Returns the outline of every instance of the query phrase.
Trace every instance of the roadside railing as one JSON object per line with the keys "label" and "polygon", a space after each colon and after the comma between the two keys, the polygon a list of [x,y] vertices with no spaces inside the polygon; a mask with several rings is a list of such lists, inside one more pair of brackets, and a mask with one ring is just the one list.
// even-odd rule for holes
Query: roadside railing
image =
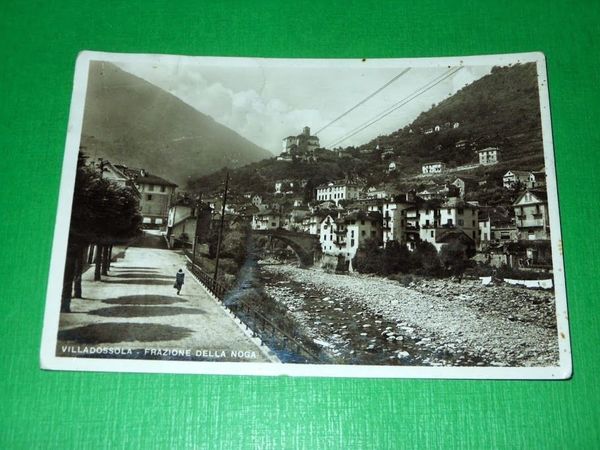
{"label": "roadside railing", "polygon": [[253,308],[244,303],[235,306],[235,310],[244,312],[253,321],[257,328],[261,330],[261,339],[265,340],[265,335],[272,339],[276,339],[279,346],[285,349],[290,350],[296,354],[304,357],[309,360],[316,361],[320,359],[318,355],[318,350],[309,348],[296,336],[290,334],[278,326],[262,314],[258,312]]}
{"label": "roadside railing", "polygon": [[216,296],[219,300],[223,301],[227,289],[221,283],[214,279],[214,277],[205,272],[201,267],[196,264],[193,264],[192,259],[192,253],[187,249],[183,249],[184,253],[188,258],[190,260],[187,264],[188,270],[190,270],[207,289]]}
{"label": "roadside railing", "polygon": [[192,262],[192,253],[187,249],[183,249],[184,254],[188,257],[189,261],[187,267],[196,277],[219,301],[227,310],[240,319],[239,312],[242,312],[252,323],[248,324],[247,321],[241,321],[252,333],[260,338],[261,342],[270,339],[275,340],[278,346],[313,361],[319,361],[318,349],[310,349],[296,336],[289,333],[278,326],[272,321],[249,305],[243,302],[233,305],[228,305],[224,303],[225,295],[228,289],[223,285],[217,281],[200,267]]}

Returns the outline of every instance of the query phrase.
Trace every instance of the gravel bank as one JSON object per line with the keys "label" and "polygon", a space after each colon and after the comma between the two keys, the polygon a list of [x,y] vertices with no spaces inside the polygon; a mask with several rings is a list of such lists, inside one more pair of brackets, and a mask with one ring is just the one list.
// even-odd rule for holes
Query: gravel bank
{"label": "gravel bank", "polygon": [[[300,320],[312,302],[325,300],[342,313],[347,309],[353,311],[351,319],[357,322],[358,327],[392,341],[408,339],[430,356],[417,363],[436,365],[468,365],[468,361],[478,361],[475,365],[512,366],[549,366],[558,364],[558,346],[553,293],[544,291],[534,291],[512,286],[483,286],[475,281],[464,281],[460,284],[444,280],[425,280],[412,283],[406,287],[393,280],[362,275],[336,275],[317,269],[303,269],[286,265],[275,265],[262,267],[263,273],[281,276],[319,292],[324,298],[304,297],[282,285],[267,285],[266,290],[271,296],[286,304]],[[321,324],[305,314],[303,324],[312,328],[313,336],[328,338],[318,329]],[[410,356],[401,348],[396,352],[399,359]],[[365,314],[355,313],[357,305]],[[324,342],[336,345],[335,339]],[[338,336],[337,330],[333,330],[333,337]],[[460,354],[456,359],[450,356]]]}

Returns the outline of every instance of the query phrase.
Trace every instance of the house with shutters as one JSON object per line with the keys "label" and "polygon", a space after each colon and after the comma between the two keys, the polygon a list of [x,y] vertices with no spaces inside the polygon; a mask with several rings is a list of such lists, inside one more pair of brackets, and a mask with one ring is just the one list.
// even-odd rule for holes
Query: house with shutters
{"label": "house with shutters", "polygon": [[446,167],[446,165],[442,162],[436,161],[438,162],[432,162],[426,163],[422,165],[422,174],[426,175],[431,174],[436,174],[443,173]]}
{"label": "house with shutters", "polygon": [[528,189],[520,194],[513,204],[515,219],[515,224],[517,228],[519,240],[550,240],[550,228],[547,197],[546,191],[538,189]]}
{"label": "house with shutters", "polygon": [[167,224],[168,214],[172,197],[178,185],[157,175],[150,173],[144,169],[135,169],[120,165],[114,166],[127,177],[135,186],[140,194],[140,212],[142,216],[142,223],[145,228],[165,228]]}
{"label": "house with shutters", "polygon": [[510,170],[503,175],[503,188],[510,189],[518,185],[526,186],[529,181],[530,177],[530,171],[514,170]]}
{"label": "house with shutters", "polygon": [[495,147],[486,147],[477,151],[479,158],[479,165],[493,165],[498,163],[500,159],[500,152],[499,148]]}

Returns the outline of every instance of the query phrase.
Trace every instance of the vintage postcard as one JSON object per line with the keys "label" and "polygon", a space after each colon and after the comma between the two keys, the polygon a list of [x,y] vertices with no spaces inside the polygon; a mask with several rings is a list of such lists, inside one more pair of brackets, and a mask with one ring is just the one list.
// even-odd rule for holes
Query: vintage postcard
{"label": "vintage postcard", "polygon": [[571,357],[558,202],[545,63],[542,53],[447,58],[351,60],[224,58],[82,52],[77,60],[49,279],[41,355],[41,368],[59,370],[316,376],[527,379],[563,379],[571,376]]}

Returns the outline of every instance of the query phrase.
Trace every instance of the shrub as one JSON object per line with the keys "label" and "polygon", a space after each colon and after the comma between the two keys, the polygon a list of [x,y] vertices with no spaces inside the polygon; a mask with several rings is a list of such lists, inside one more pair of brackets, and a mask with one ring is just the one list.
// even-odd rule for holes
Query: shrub
{"label": "shrub", "polygon": [[416,244],[416,248],[410,256],[410,265],[412,269],[411,271],[417,275],[434,276],[440,276],[442,273],[442,266],[436,249],[430,242],[422,241]]}
{"label": "shrub", "polygon": [[378,245],[378,241],[374,239],[366,239],[364,242],[359,248],[353,261],[353,266],[359,273],[372,273],[381,274],[382,272],[383,258],[383,252]]}

